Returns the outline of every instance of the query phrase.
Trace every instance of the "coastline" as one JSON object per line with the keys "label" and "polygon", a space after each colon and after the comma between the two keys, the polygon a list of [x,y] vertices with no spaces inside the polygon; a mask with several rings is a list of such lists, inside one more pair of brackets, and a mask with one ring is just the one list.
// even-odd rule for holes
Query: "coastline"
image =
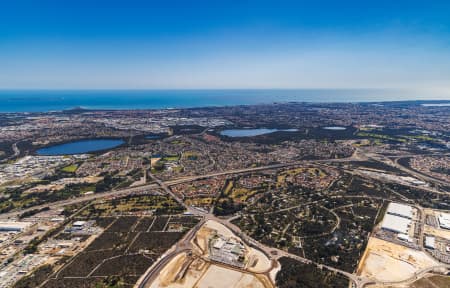
{"label": "coastline", "polygon": [[185,109],[250,105],[268,105],[276,103],[351,103],[370,103],[416,101],[435,104],[450,103],[450,98],[430,100],[418,95],[408,94],[394,90],[366,89],[262,89],[233,90],[229,89],[221,90],[216,90],[0,90],[0,99],[3,103],[0,108],[0,113],[16,113],[59,112],[79,109],[92,110],[118,110]]}

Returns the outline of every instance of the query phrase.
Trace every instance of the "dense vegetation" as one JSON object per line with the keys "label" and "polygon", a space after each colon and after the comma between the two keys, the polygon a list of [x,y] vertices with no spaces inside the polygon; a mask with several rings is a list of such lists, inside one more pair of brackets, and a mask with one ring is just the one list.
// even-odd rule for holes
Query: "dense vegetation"
{"label": "dense vegetation", "polygon": [[300,287],[305,288],[314,288],[318,287],[325,288],[347,288],[349,280],[342,276],[333,272],[325,270],[322,270],[313,265],[306,264],[287,258],[280,258],[281,268],[276,277],[276,285],[280,288],[296,288]]}

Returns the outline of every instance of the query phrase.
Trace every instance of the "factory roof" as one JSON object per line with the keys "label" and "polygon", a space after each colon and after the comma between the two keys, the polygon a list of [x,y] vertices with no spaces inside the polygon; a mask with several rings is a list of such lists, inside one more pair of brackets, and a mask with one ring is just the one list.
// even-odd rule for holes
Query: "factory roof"
{"label": "factory roof", "polygon": [[222,239],[223,238],[218,238],[214,243],[213,247],[216,249],[222,249],[223,247],[226,243],[227,242]]}
{"label": "factory roof", "polygon": [[427,236],[425,238],[425,247],[433,249],[435,248],[435,237]]}
{"label": "factory roof", "polygon": [[400,233],[397,235],[398,239],[405,241],[410,241],[409,235],[401,233]]}
{"label": "factory roof", "polygon": [[22,222],[9,221],[5,222],[0,222],[0,230],[22,230],[32,225],[32,223],[28,222]]}
{"label": "factory roof", "polygon": [[387,213],[390,214],[399,216],[407,218],[412,218],[412,207],[408,205],[392,202],[388,204]]}
{"label": "factory roof", "polygon": [[448,213],[441,213],[438,218],[440,227],[446,229],[450,229],[450,214]]}
{"label": "factory roof", "polygon": [[409,226],[411,222],[411,220],[398,216],[389,214],[385,214],[385,215],[382,222],[382,228],[388,230],[404,234],[408,234]]}
{"label": "factory roof", "polygon": [[86,221],[75,221],[73,224],[73,226],[84,226],[86,223]]}

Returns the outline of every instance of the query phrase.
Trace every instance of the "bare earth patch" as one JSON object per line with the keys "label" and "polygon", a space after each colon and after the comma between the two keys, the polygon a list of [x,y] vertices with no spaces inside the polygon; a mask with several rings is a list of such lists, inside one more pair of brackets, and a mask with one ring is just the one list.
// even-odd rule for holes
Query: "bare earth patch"
{"label": "bare earth patch", "polygon": [[415,272],[425,268],[433,266],[439,263],[425,253],[373,237],[369,240],[367,247],[366,255],[358,270],[358,274],[375,280],[388,282],[393,281],[400,281],[405,280],[414,275]]}

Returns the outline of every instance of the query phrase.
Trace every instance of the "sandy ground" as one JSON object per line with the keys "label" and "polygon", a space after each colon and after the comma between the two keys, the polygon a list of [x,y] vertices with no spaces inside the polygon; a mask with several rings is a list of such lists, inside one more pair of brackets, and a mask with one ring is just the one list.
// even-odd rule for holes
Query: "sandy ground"
{"label": "sandy ground", "polygon": [[430,234],[441,237],[446,239],[450,239],[450,230],[438,229],[435,228],[431,226],[425,225],[425,226],[424,230],[425,234]]}
{"label": "sandy ground", "polygon": [[412,276],[415,271],[428,267],[436,265],[436,261],[423,252],[412,249],[376,238],[372,237],[369,241],[367,248],[368,249],[366,257],[360,267],[358,274],[380,281],[399,281],[404,280]]}
{"label": "sandy ground", "polygon": [[177,274],[180,270],[182,266],[186,259],[186,253],[181,253],[172,259],[167,266],[166,265],[162,271],[161,271],[157,281],[155,282],[159,282],[157,287],[168,287],[172,282],[175,278]]}
{"label": "sandy ground", "polygon": [[258,273],[263,273],[268,271],[271,267],[271,261],[267,258],[265,254],[260,251],[256,249],[252,248],[249,247],[249,251],[247,255],[248,262],[246,268],[250,271]]}
{"label": "sandy ground", "polygon": [[185,253],[183,253],[173,258],[168,264],[161,272],[158,278],[152,283],[151,288],[161,288],[165,287],[178,288],[185,288],[196,287],[196,284],[200,279],[205,272],[208,264],[201,260],[196,260],[192,262],[189,269],[185,275],[185,277],[176,281],[176,277],[185,262],[190,260]]}
{"label": "sandy ground", "polygon": [[171,261],[161,272],[159,277],[152,283],[151,288],[162,288],[166,287],[175,288],[256,288],[271,288],[272,286],[266,276],[259,276],[257,277],[251,274],[243,273],[237,271],[214,265],[211,265],[201,260],[194,261],[189,268],[184,278],[175,281],[176,276],[187,259],[185,254],[181,254],[172,259]]}
{"label": "sandy ground", "polygon": [[219,288],[265,288],[264,284],[258,279],[252,275],[243,273],[237,271],[231,270],[214,265],[211,265],[206,273],[197,286],[199,288],[212,288],[210,287]]}
{"label": "sandy ground", "polygon": [[269,274],[270,275],[270,279],[271,279],[273,283],[276,283],[276,277],[277,273],[281,270],[281,266],[277,261],[277,266],[272,269]]}
{"label": "sandy ground", "polygon": [[207,245],[208,243],[208,239],[213,231],[213,230],[204,226],[202,226],[191,241],[191,243],[193,246],[196,253],[202,255],[207,255],[208,253]]}
{"label": "sandy ground", "polygon": [[215,221],[209,220],[203,225],[206,227],[215,230],[217,230],[219,234],[223,235],[226,237],[236,237],[232,231],[225,226]]}
{"label": "sandy ground", "polygon": [[390,286],[376,285],[368,285],[367,288],[446,288],[450,287],[450,276],[436,275],[432,275],[430,274],[425,277],[418,280],[410,284],[406,284]]}

